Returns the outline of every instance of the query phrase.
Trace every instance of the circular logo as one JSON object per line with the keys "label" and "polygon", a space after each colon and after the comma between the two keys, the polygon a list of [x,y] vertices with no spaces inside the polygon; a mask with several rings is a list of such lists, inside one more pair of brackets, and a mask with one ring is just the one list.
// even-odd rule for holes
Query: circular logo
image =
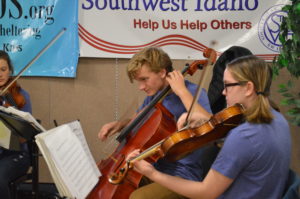
{"label": "circular logo", "polygon": [[284,5],[275,5],[267,10],[262,16],[258,25],[258,35],[260,40],[266,48],[267,48],[275,52],[279,52],[280,50],[281,44],[279,40],[280,28],[281,23],[284,16],[286,16],[286,12],[285,12],[281,10]]}

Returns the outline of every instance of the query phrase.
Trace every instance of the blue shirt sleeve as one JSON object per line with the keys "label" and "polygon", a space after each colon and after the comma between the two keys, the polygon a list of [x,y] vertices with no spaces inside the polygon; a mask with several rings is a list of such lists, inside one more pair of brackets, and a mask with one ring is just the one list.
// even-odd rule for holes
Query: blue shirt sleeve
{"label": "blue shirt sleeve", "polygon": [[24,96],[25,100],[25,104],[23,108],[21,109],[22,111],[32,113],[32,109],[30,97],[28,92],[21,88],[20,93]]}
{"label": "blue shirt sleeve", "polygon": [[236,178],[236,177],[243,169],[249,165],[255,154],[253,147],[251,143],[245,134],[243,129],[236,127],[236,129],[233,129],[230,133],[225,140],[224,144],[215,161],[212,166],[212,168],[225,176],[226,176],[232,179]]}

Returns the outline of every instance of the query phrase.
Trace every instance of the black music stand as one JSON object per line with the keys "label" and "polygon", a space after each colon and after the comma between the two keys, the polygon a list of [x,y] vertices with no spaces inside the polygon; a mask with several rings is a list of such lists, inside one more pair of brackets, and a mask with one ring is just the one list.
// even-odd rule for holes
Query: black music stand
{"label": "black music stand", "polygon": [[39,181],[38,183],[39,178],[38,157],[39,155],[37,146],[33,137],[42,131],[40,130],[34,126],[34,125],[18,116],[0,110],[0,119],[5,125],[14,135],[25,138],[29,142],[30,142],[29,146],[31,147],[30,152],[31,159],[32,163],[32,194],[34,199],[38,199],[39,187],[38,188]]}

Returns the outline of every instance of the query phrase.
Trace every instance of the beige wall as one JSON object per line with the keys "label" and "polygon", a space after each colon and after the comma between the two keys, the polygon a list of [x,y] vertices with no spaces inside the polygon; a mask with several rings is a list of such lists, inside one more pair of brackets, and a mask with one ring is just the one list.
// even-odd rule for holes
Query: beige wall
{"label": "beige wall", "polygon": [[[97,162],[106,157],[112,152],[116,143],[114,142],[102,143],[97,139],[97,135],[102,125],[110,121],[128,116],[133,113],[138,106],[142,101],[144,96],[141,92],[137,91],[137,85],[129,83],[125,70],[128,59],[107,59],[85,58],[80,58],[76,78],[23,77],[19,81],[22,86],[30,93],[33,109],[33,116],[41,120],[43,125],[46,129],[50,129],[54,127],[54,119],[60,125],[78,119],[81,124],[91,151],[96,161]],[[300,174],[300,164],[299,157],[300,151],[299,147],[300,137],[299,127],[292,127],[293,149],[293,153],[292,168]],[[52,181],[46,165],[41,157],[40,159],[40,182],[47,182]],[[279,102],[280,96],[277,92],[276,84],[289,78],[288,74],[286,73],[281,76],[280,80],[276,80],[273,91],[275,101]],[[174,67],[181,70],[186,63],[191,63],[191,61],[177,60],[174,63]],[[196,83],[198,82],[200,71],[192,77],[187,78]],[[203,86],[207,88],[211,75],[211,71],[209,71],[208,80]]]}

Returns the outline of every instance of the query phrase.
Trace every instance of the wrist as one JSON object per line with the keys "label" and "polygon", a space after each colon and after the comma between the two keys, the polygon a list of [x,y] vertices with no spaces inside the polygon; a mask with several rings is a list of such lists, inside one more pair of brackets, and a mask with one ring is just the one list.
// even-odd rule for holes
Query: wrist
{"label": "wrist", "polygon": [[182,98],[183,97],[190,95],[189,91],[185,88],[187,87],[185,87],[181,89],[178,89],[177,93],[176,93],[178,97]]}
{"label": "wrist", "polygon": [[116,121],[116,125],[118,129],[119,130],[126,126],[129,122],[131,120],[127,119],[125,120],[120,120]]}
{"label": "wrist", "polygon": [[159,177],[161,174],[159,171],[154,168],[150,171],[152,172],[148,172],[144,174],[144,175],[153,181],[157,181],[155,180],[159,179]]}

